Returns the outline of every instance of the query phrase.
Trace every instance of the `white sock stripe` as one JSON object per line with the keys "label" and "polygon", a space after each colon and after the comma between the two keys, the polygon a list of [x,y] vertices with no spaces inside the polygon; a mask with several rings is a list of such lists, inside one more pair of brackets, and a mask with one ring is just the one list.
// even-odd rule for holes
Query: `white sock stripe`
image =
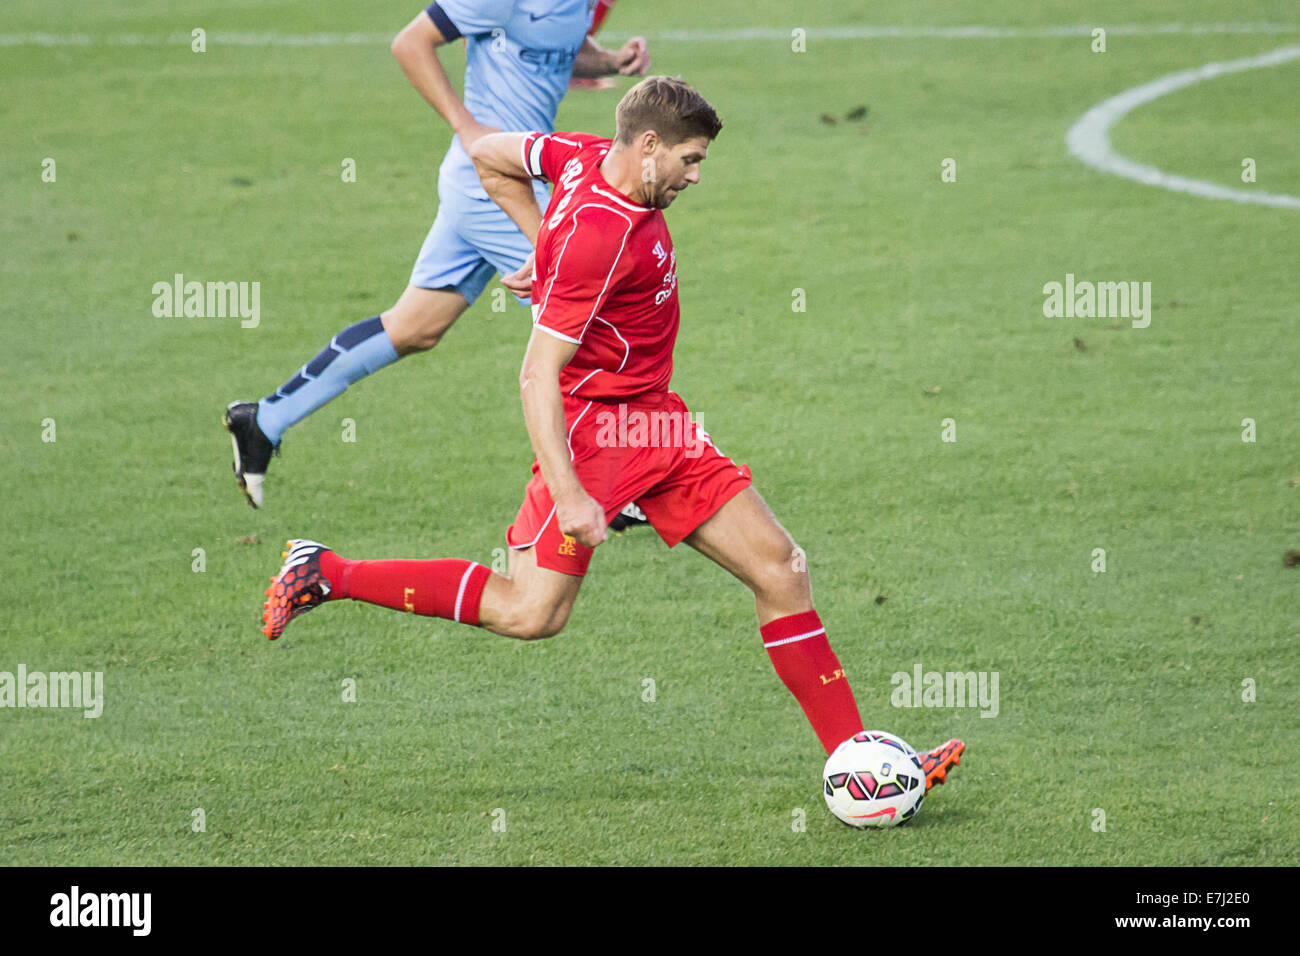
{"label": "white sock stripe", "polygon": [[463,575],[460,582],[457,596],[454,608],[454,621],[459,623],[461,620],[460,616],[463,596],[465,592],[468,581],[475,568],[480,566],[472,562]]}
{"label": "white sock stripe", "polygon": [[770,642],[765,642],[764,647],[769,649],[787,644],[804,640],[816,636],[825,634],[825,628],[823,627],[815,630],[788,638]]}

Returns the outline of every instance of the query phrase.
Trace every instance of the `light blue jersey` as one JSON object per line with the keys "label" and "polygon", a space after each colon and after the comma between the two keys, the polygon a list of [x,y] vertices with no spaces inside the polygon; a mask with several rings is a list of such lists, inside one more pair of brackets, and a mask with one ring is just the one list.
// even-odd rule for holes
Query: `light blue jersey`
{"label": "light blue jersey", "polygon": [[[467,59],[463,101],[471,115],[482,124],[513,132],[552,131],[557,108],[568,87],[574,63],[590,26],[595,0],[440,0],[427,8],[427,14],[448,42],[465,37]],[[472,305],[495,273],[510,274],[520,269],[533,249],[516,225],[487,195],[457,135],[439,170],[439,211],[414,264],[409,283],[418,288],[455,290]],[[379,315],[345,328],[286,384],[258,404],[255,423],[276,448],[286,430],[362,378],[396,361],[399,357]],[[236,443],[236,468],[251,503],[260,504],[260,475],[242,470],[239,447]],[[545,185],[534,182],[540,208],[548,206]]]}
{"label": "light blue jersey", "polygon": [[[470,114],[482,124],[508,131],[553,131],[556,111],[568,88],[575,58],[591,25],[594,0],[440,0],[428,6],[428,14],[448,42],[464,36],[466,44],[466,67],[463,101]],[[454,139],[440,169],[439,189],[452,188],[471,198],[488,199],[472,164],[457,135]]]}

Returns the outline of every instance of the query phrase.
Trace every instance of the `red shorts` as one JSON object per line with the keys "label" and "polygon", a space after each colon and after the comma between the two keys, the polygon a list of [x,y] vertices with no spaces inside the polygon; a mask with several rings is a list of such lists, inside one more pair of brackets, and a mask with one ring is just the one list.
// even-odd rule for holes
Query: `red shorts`
{"label": "red shorts", "polygon": [[[585,491],[604,508],[607,522],[630,503],[636,503],[669,548],[684,539],[732,497],[753,483],[750,469],[724,456],[712,443],[705,431],[690,419],[690,412],[678,395],[670,392],[618,405],[565,396],[565,417],[569,428],[568,443],[574,470]],[[593,551],[560,532],[555,516],[555,505],[534,461],[524,500],[513,525],[507,530],[507,542],[513,549],[535,547],[538,566],[573,575],[584,576]]]}

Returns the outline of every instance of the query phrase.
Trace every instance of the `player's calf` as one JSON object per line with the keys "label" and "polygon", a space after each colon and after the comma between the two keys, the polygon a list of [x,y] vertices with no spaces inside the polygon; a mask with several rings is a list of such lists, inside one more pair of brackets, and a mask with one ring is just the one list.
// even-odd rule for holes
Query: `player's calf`
{"label": "player's calf", "polygon": [[229,405],[223,420],[234,441],[234,469],[239,485],[254,508],[263,504],[263,483],[272,451],[277,453],[286,430],[340,394],[354,383],[396,361],[398,356],[377,315],[344,328],[309,362],[274,392],[257,403],[235,402]]}
{"label": "player's calf", "polygon": [[326,602],[347,598],[393,609],[483,627],[501,635],[530,640],[552,636],[565,627],[581,578],[537,568],[512,552],[512,578],[495,574],[479,563],[458,559],[409,560],[347,560],[318,542],[296,539],[289,541],[284,563],[266,591],[263,631],[269,639],[277,639],[293,618]]}
{"label": "player's calf", "polygon": [[534,604],[529,606],[513,606],[506,609],[493,619],[491,623],[483,625],[496,634],[526,641],[545,639],[557,635],[567,623],[567,609],[562,613],[557,613],[557,608]]}
{"label": "player's calf", "polygon": [[509,576],[494,575],[486,582],[480,608],[481,625],[496,634],[523,640],[544,639],[558,634],[566,624],[581,583],[582,577],[538,567],[534,548],[511,549]]}
{"label": "player's calf", "polygon": [[845,672],[830,645],[823,624],[813,607],[806,554],[798,548],[755,489],[750,487],[733,497],[686,539],[687,543],[736,576],[755,596],[762,642],[780,679],[797,700],[827,753],[862,729],[862,721]]}

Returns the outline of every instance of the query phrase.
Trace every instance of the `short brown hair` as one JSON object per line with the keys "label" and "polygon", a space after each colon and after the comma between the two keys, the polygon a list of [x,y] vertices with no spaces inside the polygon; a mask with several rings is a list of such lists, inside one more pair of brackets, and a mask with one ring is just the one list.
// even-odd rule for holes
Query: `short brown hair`
{"label": "short brown hair", "polygon": [[630,146],[637,136],[653,129],[667,146],[674,146],[690,138],[703,137],[712,141],[722,129],[722,123],[711,105],[692,87],[678,77],[650,76],[638,83],[626,93],[616,108],[616,139],[622,146]]}

